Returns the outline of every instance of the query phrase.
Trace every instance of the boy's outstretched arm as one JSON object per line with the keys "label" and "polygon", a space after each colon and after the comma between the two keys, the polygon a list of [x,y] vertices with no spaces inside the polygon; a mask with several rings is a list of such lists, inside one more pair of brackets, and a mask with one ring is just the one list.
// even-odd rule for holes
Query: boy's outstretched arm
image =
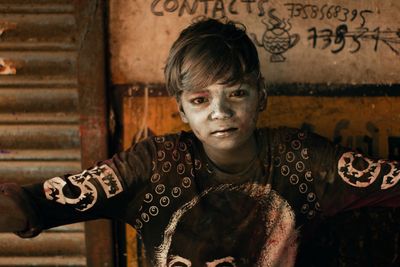
{"label": "boy's outstretched arm", "polygon": [[151,138],[139,143],[126,150],[115,155],[110,159],[98,163],[94,166],[77,174],[66,174],[48,179],[41,182],[23,185],[19,185],[15,183],[0,183],[0,232],[14,232],[19,236],[25,238],[33,237],[50,228],[73,223],[97,219],[115,219],[130,223],[128,209],[133,206],[140,206],[142,199],[137,196],[147,184],[152,173],[152,163],[156,157],[155,142]]}
{"label": "boy's outstretched arm", "polygon": [[343,211],[366,207],[400,207],[400,161],[395,161],[370,157],[359,152],[334,144],[319,136],[313,134],[310,140],[309,146],[312,165],[312,173],[315,178],[314,184],[316,192],[324,211],[328,215],[332,215],[337,213]]}

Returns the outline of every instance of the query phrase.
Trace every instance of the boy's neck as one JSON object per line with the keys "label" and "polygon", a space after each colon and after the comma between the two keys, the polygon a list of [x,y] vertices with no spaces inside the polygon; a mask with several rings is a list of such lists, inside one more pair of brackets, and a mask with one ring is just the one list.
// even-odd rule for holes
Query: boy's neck
{"label": "boy's neck", "polygon": [[248,140],[248,142],[237,148],[233,150],[217,151],[207,149],[207,147],[204,147],[205,152],[214,165],[215,165],[221,170],[228,173],[237,173],[242,171],[246,169],[253,161],[257,155],[257,148],[256,141],[254,135]]}

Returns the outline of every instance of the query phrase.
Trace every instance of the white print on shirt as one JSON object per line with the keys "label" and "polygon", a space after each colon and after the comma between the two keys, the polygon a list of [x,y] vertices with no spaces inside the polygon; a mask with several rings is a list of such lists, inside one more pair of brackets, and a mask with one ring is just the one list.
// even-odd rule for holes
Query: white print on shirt
{"label": "white print on shirt", "polygon": [[[73,205],[76,210],[83,211],[89,209],[96,203],[98,196],[97,188],[95,186],[96,181],[100,184],[108,198],[115,196],[123,191],[122,186],[114,171],[108,166],[104,164],[82,172],[80,174],[68,176],[63,179],[60,177],[55,177],[45,181],[43,185],[45,194],[48,200],[54,200],[59,203]],[[67,195],[64,189],[71,192]],[[75,191],[76,190],[75,196],[73,195]]]}
{"label": "white print on shirt", "polygon": [[388,170],[387,174],[383,175],[383,181],[382,179],[381,189],[387,189],[393,186],[399,182],[400,178],[400,164],[396,162],[384,160],[376,160],[370,159],[360,154],[353,152],[345,152],[341,157],[338,162],[338,173],[343,180],[347,183],[355,187],[366,187],[370,185],[374,182],[384,169]]}
{"label": "white print on shirt", "polygon": [[[381,170],[381,166],[378,162],[363,156],[364,155],[353,152],[345,152],[341,157],[338,162],[338,172],[341,178],[347,183],[353,186],[358,187],[366,187],[373,183],[376,179]],[[360,165],[367,165],[361,169],[361,166],[353,166],[358,163]]]}
{"label": "white print on shirt", "polygon": [[[224,184],[219,186],[208,188],[175,211],[172,215],[168,225],[164,231],[163,240],[161,244],[155,249],[155,266],[160,267],[171,266],[180,262],[184,266],[192,266],[191,261],[179,255],[169,255],[169,252],[175,231],[179,222],[185,214],[187,212],[200,203],[205,196],[212,193],[228,191],[237,192],[242,192],[258,202],[263,208],[263,214],[265,225],[266,241],[263,246],[256,266],[294,266],[297,250],[297,246],[298,232],[295,228],[295,215],[289,204],[276,192],[270,188],[270,185],[249,184],[239,185]],[[235,266],[234,258],[230,255],[220,259],[216,259],[211,262],[203,263],[207,266],[215,266],[225,263],[229,263],[233,266]]]}
{"label": "white print on shirt", "polygon": [[390,168],[390,170],[388,174],[384,175],[383,180],[381,187],[381,189],[387,189],[393,186],[399,182],[400,178],[400,165],[398,162],[386,161],[380,160],[379,163],[383,164],[383,163],[387,164]]}
{"label": "white print on shirt", "polygon": [[214,260],[211,262],[206,262],[206,266],[208,267],[212,267],[223,266],[224,263],[229,263],[231,267],[232,266],[236,266],[234,262],[234,258],[232,257],[225,257],[225,258]]}

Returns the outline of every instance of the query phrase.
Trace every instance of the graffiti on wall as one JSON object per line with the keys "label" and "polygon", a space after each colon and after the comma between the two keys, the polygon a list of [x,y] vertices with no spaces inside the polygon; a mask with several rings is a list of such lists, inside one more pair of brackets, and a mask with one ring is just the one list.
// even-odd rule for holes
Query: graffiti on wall
{"label": "graffiti on wall", "polygon": [[[384,133],[380,130],[378,126],[368,120],[365,124],[364,134],[355,135],[351,133],[351,121],[347,119],[343,119],[336,122],[335,126],[332,133],[332,141],[336,144],[340,144],[346,147],[352,148],[366,155],[374,157],[386,157],[392,160],[400,160],[400,136],[387,136],[388,155],[382,155],[381,149],[379,141],[379,136]],[[314,124],[307,123],[303,123],[300,128],[307,131],[312,132],[316,132]]]}
{"label": "graffiti on wall", "polygon": [[[374,51],[377,51],[381,44],[385,46],[398,55],[400,51],[396,46],[400,41],[400,29],[393,30],[389,28],[383,29],[379,26],[369,27],[366,25],[370,16],[375,15],[373,10],[365,9],[349,9],[340,5],[329,5],[325,4],[321,6],[315,5],[307,5],[299,3],[286,3],[285,5],[288,9],[290,18],[298,18],[312,20],[335,20],[341,24],[334,27],[322,27],[324,28],[310,27],[308,30],[309,35],[307,38],[311,43],[312,48],[317,48],[324,49],[331,48],[331,52],[335,54],[341,52],[348,44],[350,53],[355,53],[360,50],[364,41],[373,41]],[[357,26],[350,27],[349,23],[355,24]]]}
{"label": "graffiti on wall", "polygon": [[350,30],[346,24],[339,24],[336,29],[326,28],[320,29],[318,30],[314,27],[308,29],[309,34],[308,38],[312,43],[312,47],[315,48],[325,49],[331,47],[331,52],[335,54],[341,52],[345,47],[347,42],[350,48],[349,52],[354,53],[358,52],[362,46],[362,41],[373,41],[375,53],[381,45],[380,44],[384,45],[397,55],[400,55],[400,49],[395,46],[400,44],[400,29],[394,30],[389,29],[383,30],[379,27],[377,27],[371,30],[367,27],[360,27]]}
{"label": "graffiti on wall", "polygon": [[376,125],[371,122],[366,122],[365,129],[367,134],[363,135],[355,135],[357,136],[346,135],[345,132],[350,127],[350,121],[347,119],[343,119],[336,123],[334,130],[333,137],[333,141],[338,144],[340,143],[344,145],[344,146],[356,148],[359,151],[371,156],[378,156],[379,150],[379,129]]}
{"label": "graffiti on wall", "polygon": [[259,16],[264,16],[265,13],[264,4],[270,0],[231,0],[227,1],[219,0],[153,0],[150,7],[152,14],[159,16],[163,16],[173,12],[179,16],[187,14],[190,15],[201,15],[215,18],[228,17],[231,15],[238,15],[243,9],[246,14],[255,14]]}
{"label": "graffiti on wall", "polygon": [[299,34],[289,34],[292,27],[289,20],[281,19],[277,17],[274,13],[276,9],[270,9],[268,13],[270,18],[269,20],[263,19],[262,22],[266,27],[266,29],[262,37],[262,41],[260,43],[257,38],[257,36],[253,33],[249,33],[257,46],[262,47],[268,52],[271,53],[270,62],[284,62],[286,58],[282,54],[297,44],[299,40]]}
{"label": "graffiti on wall", "polygon": [[367,16],[374,11],[367,9],[354,9],[350,10],[350,9],[340,5],[331,5],[325,4],[320,6],[315,4],[289,3],[285,3],[284,5],[287,9],[289,13],[289,18],[296,18],[318,20],[335,20],[341,23],[346,22],[357,22],[361,27],[365,25]]}
{"label": "graffiti on wall", "polygon": [[[303,38],[311,49],[327,50],[334,54],[347,51],[352,54],[360,51],[363,46],[372,46],[372,50],[376,52],[381,49],[387,49],[396,55],[400,55],[400,28],[393,29],[379,25],[371,25],[371,17],[384,15],[377,8],[373,10],[365,8],[351,8],[345,5],[333,4],[308,4],[297,2],[275,2],[267,0],[152,0],[150,9],[154,16],[163,16],[174,14],[180,17],[184,15],[197,16],[205,16],[215,18],[227,17],[234,20],[239,15],[252,15],[260,18],[259,22],[263,25],[264,31],[257,34],[249,30],[250,34],[255,44],[270,54],[269,61],[274,63],[285,62],[286,58],[283,54],[296,45]],[[301,32],[292,32],[292,25],[301,20],[308,20],[311,26]],[[279,16],[275,13],[279,8]]]}

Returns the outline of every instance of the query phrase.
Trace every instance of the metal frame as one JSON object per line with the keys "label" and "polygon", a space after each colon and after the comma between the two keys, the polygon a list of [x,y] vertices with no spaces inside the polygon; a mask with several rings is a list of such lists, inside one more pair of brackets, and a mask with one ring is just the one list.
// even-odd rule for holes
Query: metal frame
{"label": "metal frame", "polygon": [[[105,25],[104,14],[106,9],[104,0],[75,0],[75,10],[77,19],[79,52],[77,68],[78,72],[80,121],[82,168],[87,168],[93,165],[98,161],[108,157],[108,149],[107,110],[106,95],[105,46],[104,33]],[[98,267],[105,266],[110,267],[114,266],[114,256],[112,222],[107,220],[95,220],[97,221],[86,222],[85,227],[87,264],[91,267]]]}

